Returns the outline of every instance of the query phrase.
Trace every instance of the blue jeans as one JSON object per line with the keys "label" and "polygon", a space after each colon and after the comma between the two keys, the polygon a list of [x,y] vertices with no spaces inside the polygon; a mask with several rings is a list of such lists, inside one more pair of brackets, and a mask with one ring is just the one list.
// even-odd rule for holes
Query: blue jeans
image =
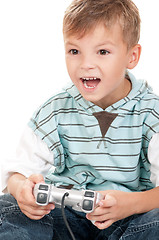
{"label": "blue jeans", "polygon": [[[69,233],[64,223],[63,218],[61,214],[61,209],[56,208],[49,214],[40,220],[32,220],[26,217],[20,210],[15,199],[10,195],[4,195],[0,197],[0,240],[42,240],[70,240],[71,238]],[[159,209],[153,210],[144,214],[134,215],[132,216],[114,223],[113,225],[108,228],[104,230],[100,230],[93,225],[90,221],[86,219],[84,213],[78,212],[66,207],[65,212],[71,228],[75,236],[76,240],[153,240],[159,240]]]}

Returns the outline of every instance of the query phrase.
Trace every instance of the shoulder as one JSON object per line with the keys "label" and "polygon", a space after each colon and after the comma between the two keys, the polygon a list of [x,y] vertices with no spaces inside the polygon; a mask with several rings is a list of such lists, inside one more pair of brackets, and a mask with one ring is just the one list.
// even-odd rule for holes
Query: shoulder
{"label": "shoulder", "polygon": [[[33,130],[43,123],[52,121],[53,122],[55,120],[56,116],[63,114],[74,105],[74,99],[69,93],[67,90],[67,88],[64,88],[64,89],[50,98],[41,105],[34,113],[28,124]],[[71,84],[70,85],[71,87]]]}
{"label": "shoulder", "polygon": [[156,117],[159,118],[159,96],[158,96],[151,91],[148,91],[147,94],[146,93],[142,99],[141,103],[145,105],[145,107],[148,111],[150,113],[154,114],[156,111]]}
{"label": "shoulder", "polygon": [[145,113],[144,126],[146,130],[146,134],[148,138],[149,139],[153,138],[152,137],[155,133],[159,133],[159,97],[155,94],[153,92],[149,91],[143,98],[142,100],[142,104],[144,104],[145,108]]}
{"label": "shoulder", "polygon": [[143,98],[144,101],[147,101],[147,104],[153,104],[155,106],[156,104],[156,107],[159,103],[159,96],[155,94],[151,88],[147,88],[147,94],[144,95]]}
{"label": "shoulder", "polygon": [[71,99],[72,101],[72,97],[64,88],[64,90],[48,99],[45,103],[41,105],[39,110],[50,108],[54,107],[55,109],[57,108],[61,108],[61,107],[66,105],[69,101],[70,102]]}
{"label": "shoulder", "polygon": [[58,93],[54,95],[42,104],[35,112],[33,116],[35,118],[42,116],[40,117],[42,117],[49,114],[49,113],[59,111],[60,109],[64,109],[68,107],[67,106],[71,105],[73,101],[73,97],[64,89]]}

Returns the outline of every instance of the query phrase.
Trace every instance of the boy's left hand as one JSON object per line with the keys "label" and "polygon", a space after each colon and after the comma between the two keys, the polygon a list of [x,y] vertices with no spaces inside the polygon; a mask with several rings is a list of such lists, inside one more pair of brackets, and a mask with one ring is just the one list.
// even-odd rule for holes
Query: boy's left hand
{"label": "boy's left hand", "polygon": [[133,202],[133,193],[129,192],[125,192],[116,190],[108,190],[110,191],[105,191],[99,192],[105,196],[105,200],[100,201],[99,206],[93,212],[86,215],[87,219],[88,219],[95,222],[94,224],[97,228],[102,229],[108,228],[110,226],[115,222],[122,219],[134,214],[135,212],[135,202]]}

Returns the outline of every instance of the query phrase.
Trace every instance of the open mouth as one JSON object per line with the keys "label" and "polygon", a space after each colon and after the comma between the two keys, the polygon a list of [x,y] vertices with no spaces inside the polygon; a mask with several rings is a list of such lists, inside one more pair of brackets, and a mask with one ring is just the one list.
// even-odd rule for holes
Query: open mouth
{"label": "open mouth", "polygon": [[93,89],[97,87],[97,86],[101,80],[102,79],[94,77],[91,77],[87,78],[81,78],[82,81],[85,87],[85,88],[89,89]]}

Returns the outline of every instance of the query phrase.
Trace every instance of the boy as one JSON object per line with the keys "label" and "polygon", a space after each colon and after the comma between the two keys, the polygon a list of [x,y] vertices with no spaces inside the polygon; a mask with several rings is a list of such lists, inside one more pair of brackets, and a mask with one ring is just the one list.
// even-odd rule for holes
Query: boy
{"label": "boy", "polygon": [[138,44],[140,33],[140,19],[138,10],[131,0],[74,0],[66,12],[64,18],[63,32],[66,55],[66,63],[69,75],[73,83],[60,93],[50,99],[38,109],[30,121],[22,138],[18,151],[18,159],[4,170],[5,175],[4,180],[7,184],[8,192],[12,195],[5,195],[1,197],[1,220],[0,237],[4,239],[70,239],[70,236],[63,222],[60,209],[51,204],[45,207],[36,205],[33,193],[33,189],[36,183],[46,181],[56,186],[71,187],[75,189],[90,189],[101,192],[105,197],[93,213],[86,215],[66,207],[65,212],[71,228],[77,239],[159,239],[159,214],[158,161],[159,151],[157,145],[159,141],[159,99],[147,85],[144,81],[138,81],[126,69],[133,69],[138,63],[142,47]]}

